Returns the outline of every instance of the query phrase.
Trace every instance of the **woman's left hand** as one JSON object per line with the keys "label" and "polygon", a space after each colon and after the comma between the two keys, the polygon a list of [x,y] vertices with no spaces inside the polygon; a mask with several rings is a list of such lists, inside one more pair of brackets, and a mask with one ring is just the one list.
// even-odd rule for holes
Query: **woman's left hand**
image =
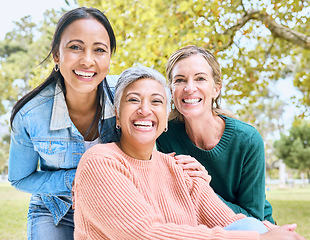
{"label": "woman's left hand", "polygon": [[[176,158],[176,163],[182,166],[183,170],[187,170],[190,177],[200,177],[202,178],[209,183],[210,183],[211,179],[211,177],[208,173],[208,172],[202,164],[197,160],[195,158],[188,155],[178,155],[174,156],[175,160]],[[169,154],[171,155],[173,156],[173,154]]]}

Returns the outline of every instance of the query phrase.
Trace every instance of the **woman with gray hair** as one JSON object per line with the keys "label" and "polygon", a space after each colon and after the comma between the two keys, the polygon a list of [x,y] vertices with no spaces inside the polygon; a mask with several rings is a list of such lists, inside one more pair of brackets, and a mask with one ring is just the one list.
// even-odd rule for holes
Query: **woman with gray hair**
{"label": "woman with gray hair", "polygon": [[[156,151],[154,147],[156,139],[166,129],[169,110],[170,95],[166,88],[164,78],[157,71],[143,67],[135,67],[127,70],[121,74],[117,84],[115,93],[116,115],[116,124],[121,130],[121,137],[118,143],[99,144],[91,148],[83,155],[77,170],[75,181],[73,188],[74,194],[75,213],[74,217],[75,223],[74,239],[179,239],[239,239],[304,239],[292,231],[294,226],[277,227],[267,221],[263,223],[253,218],[248,218],[242,214],[236,214],[225,204],[218,197],[206,181],[199,177],[191,177],[177,164],[172,156]],[[289,238],[284,238],[287,236],[296,236]]]}
{"label": "woman with gray hair", "polygon": [[[121,98],[125,88],[132,83],[138,80],[143,78],[147,78],[152,79],[158,81],[161,85],[165,87],[166,94],[167,98],[167,102],[170,103],[171,101],[171,93],[170,89],[166,86],[166,80],[164,76],[157,71],[153,69],[142,66],[137,66],[139,67],[133,67],[126,70],[121,74],[120,78],[117,83],[114,95],[114,105],[117,112],[119,115],[120,104]],[[167,104],[167,112],[170,113],[171,109],[171,108],[170,104]]]}
{"label": "woman with gray hair", "polygon": [[[120,102],[124,89],[129,85],[135,81],[144,78],[148,78],[153,79],[157,81],[164,86],[167,98],[167,112],[170,113],[171,111],[171,102],[172,98],[170,89],[166,85],[166,80],[164,76],[157,71],[153,69],[142,66],[130,68],[124,71],[120,77],[120,80],[118,81],[114,95],[114,104],[116,112],[119,116]],[[194,158],[188,155],[178,155],[177,157],[178,161],[191,162],[184,167],[183,165],[183,170],[188,172],[189,176],[196,177],[201,177],[210,184],[211,178],[206,169]],[[167,132],[169,126],[166,126],[164,132]],[[117,123],[115,128],[119,129],[120,127]],[[174,152],[169,155],[174,156]]]}

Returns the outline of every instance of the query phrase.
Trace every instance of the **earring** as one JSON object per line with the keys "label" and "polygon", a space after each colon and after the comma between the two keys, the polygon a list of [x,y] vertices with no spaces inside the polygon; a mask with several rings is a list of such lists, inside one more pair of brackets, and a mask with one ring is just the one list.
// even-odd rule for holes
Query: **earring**
{"label": "earring", "polygon": [[58,72],[59,70],[59,65],[57,64],[55,64],[54,69],[55,72]]}
{"label": "earring", "polygon": [[116,129],[120,129],[122,127],[118,124],[116,124]]}
{"label": "earring", "polygon": [[168,131],[168,127],[169,126],[165,127],[164,132],[167,132]]}
{"label": "earring", "polygon": [[174,110],[175,108],[175,106],[173,102],[171,105],[171,109]]}
{"label": "earring", "polygon": [[213,98],[212,101],[212,108],[216,108],[216,101],[215,103],[216,98]]}

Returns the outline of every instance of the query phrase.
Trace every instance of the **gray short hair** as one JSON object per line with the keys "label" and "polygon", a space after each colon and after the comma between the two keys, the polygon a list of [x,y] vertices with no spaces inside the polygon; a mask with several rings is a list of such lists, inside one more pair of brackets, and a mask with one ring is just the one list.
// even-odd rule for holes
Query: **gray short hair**
{"label": "gray short hair", "polygon": [[167,87],[165,78],[162,74],[155,70],[147,67],[142,66],[138,66],[136,67],[132,67],[126,70],[121,73],[116,85],[114,97],[114,106],[116,110],[118,115],[119,115],[120,106],[120,102],[125,88],[134,82],[140,79],[146,78],[153,79],[159,82],[165,89],[167,100],[167,114],[169,114],[171,110],[171,92],[169,88]]}

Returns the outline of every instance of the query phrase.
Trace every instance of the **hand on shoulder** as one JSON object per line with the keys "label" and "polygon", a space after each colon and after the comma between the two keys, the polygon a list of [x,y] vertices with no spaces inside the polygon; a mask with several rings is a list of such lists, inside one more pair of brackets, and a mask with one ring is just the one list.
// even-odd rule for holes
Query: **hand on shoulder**
{"label": "hand on shoulder", "polygon": [[177,164],[182,166],[183,170],[186,170],[189,176],[192,177],[199,177],[205,180],[209,184],[211,181],[211,177],[208,173],[208,172],[202,164],[197,160],[195,158],[188,155],[176,155],[175,157],[175,153],[169,155],[174,156],[175,159]]}

